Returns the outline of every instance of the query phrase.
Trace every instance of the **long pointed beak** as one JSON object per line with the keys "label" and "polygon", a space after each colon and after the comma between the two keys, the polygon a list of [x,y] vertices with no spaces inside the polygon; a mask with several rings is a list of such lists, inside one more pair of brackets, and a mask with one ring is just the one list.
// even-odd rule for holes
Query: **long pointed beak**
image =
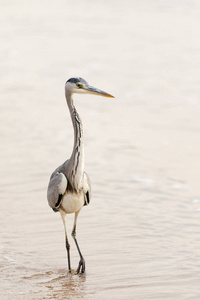
{"label": "long pointed beak", "polygon": [[112,98],[114,98],[114,96],[112,96],[112,95],[101,90],[96,88],[89,85],[85,85],[84,88],[87,92],[88,90],[88,93],[102,96]]}

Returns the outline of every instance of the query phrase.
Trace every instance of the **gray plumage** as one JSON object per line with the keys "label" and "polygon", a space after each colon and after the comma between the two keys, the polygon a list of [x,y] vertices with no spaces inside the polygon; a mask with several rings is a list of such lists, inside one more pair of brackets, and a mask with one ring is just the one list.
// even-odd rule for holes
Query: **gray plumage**
{"label": "gray plumage", "polygon": [[73,227],[72,234],[80,256],[80,261],[78,266],[77,273],[84,273],[85,269],[85,261],[82,255],[76,239],[76,224],[78,215],[83,206],[89,204],[91,196],[91,189],[90,180],[84,169],[84,153],[83,132],[82,121],[74,105],[72,97],[73,93],[84,93],[100,95],[113,98],[113,96],[105,92],[90,86],[83,78],[78,77],[68,79],[65,85],[65,94],[74,130],[74,144],[72,153],[70,158],[57,168],[51,175],[47,191],[47,197],[49,205],[54,211],[59,211],[63,220],[65,231],[66,245],[68,260],[68,269],[71,273],[70,252],[70,247],[67,234],[67,214],[75,213],[74,225]]}

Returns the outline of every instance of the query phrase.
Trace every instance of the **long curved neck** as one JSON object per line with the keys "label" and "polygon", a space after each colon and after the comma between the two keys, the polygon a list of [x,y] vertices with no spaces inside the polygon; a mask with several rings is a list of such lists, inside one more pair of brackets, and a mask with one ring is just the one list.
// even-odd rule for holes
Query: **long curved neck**
{"label": "long curved neck", "polygon": [[66,94],[66,98],[70,113],[74,130],[74,144],[72,154],[69,160],[69,172],[68,174],[70,182],[73,188],[77,191],[79,191],[82,187],[82,182],[84,170],[84,152],[83,133],[83,129],[82,122],[78,113],[73,103],[73,100],[71,94]]}

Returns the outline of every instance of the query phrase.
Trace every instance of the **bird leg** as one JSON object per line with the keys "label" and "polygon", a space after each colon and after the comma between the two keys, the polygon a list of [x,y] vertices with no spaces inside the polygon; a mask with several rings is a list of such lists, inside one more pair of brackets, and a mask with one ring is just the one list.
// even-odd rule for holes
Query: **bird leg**
{"label": "bird leg", "polygon": [[69,273],[71,273],[71,269],[70,258],[70,245],[68,241],[67,234],[66,236],[66,247],[67,251],[68,263],[68,269]]}
{"label": "bird leg", "polygon": [[66,218],[67,214],[64,211],[60,210],[60,212],[63,222],[65,231],[66,247],[67,251],[68,265],[68,269],[69,273],[71,273],[71,269],[70,256],[70,245],[68,241],[67,230],[67,216]]}
{"label": "bird leg", "polygon": [[73,228],[72,232],[72,236],[74,240],[78,251],[80,256],[80,259],[78,267],[76,272],[77,274],[82,273],[82,275],[85,271],[85,261],[80,250],[76,237],[76,225],[77,219],[79,212],[79,211],[75,213],[74,225]]}

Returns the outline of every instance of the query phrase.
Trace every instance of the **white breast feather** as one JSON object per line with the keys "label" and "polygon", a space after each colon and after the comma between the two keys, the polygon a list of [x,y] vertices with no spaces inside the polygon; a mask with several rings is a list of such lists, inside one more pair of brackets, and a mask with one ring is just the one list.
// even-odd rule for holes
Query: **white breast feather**
{"label": "white breast feather", "polygon": [[76,194],[68,192],[64,195],[62,202],[62,210],[63,208],[65,212],[69,214],[72,213],[74,213],[80,210],[84,204],[84,197],[83,193]]}

